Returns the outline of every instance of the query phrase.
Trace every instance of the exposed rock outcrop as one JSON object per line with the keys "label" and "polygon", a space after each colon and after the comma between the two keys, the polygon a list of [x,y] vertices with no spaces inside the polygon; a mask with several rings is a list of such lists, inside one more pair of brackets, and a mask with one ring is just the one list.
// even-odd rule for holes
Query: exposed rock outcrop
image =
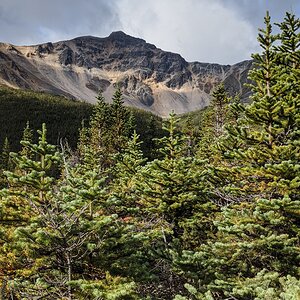
{"label": "exposed rock outcrop", "polygon": [[95,97],[100,90],[108,101],[111,97],[117,84],[123,91],[126,104],[149,110],[162,116],[167,115],[171,110],[181,113],[201,108],[209,103],[210,93],[216,84],[223,82],[232,96],[239,93],[245,101],[249,96],[249,90],[243,86],[247,79],[247,74],[252,65],[251,61],[245,61],[232,66],[197,62],[187,62],[178,54],[163,51],[141,39],[132,37],[122,32],[114,32],[104,39],[90,36],[80,37],[71,40],[32,46],[17,46],[6,44],[0,44],[0,83],[16,87],[44,91],[64,95],[91,102],[96,102]]}

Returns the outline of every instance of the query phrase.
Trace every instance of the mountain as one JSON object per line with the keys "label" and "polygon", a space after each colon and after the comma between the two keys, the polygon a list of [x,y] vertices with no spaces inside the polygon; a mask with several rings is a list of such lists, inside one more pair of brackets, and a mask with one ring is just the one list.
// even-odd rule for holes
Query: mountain
{"label": "mountain", "polygon": [[98,92],[101,88],[105,97],[109,102],[117,84],[123,91],[125,104],[154,112],[161,116],[167,116],[172,109],[177,113],[183,113],[205,107],[209,103],[210,93],[214,86],[223,81],[230,94],[240,93],[243,99],[247,99],[250,91],[242,85],[247,81],[247,74],[252,65],[252,61],[244,61],[234,65],[224,65],[196,62],[188,62],[178,54],[166,52],[147,42],[142,39],[134,38],[120,31],[115,32],[104,38],[88,36],[80,37],[70,40],[31,46],[17,46],[0,42],[0,83],[11,87],[48,92],[94,103]]}

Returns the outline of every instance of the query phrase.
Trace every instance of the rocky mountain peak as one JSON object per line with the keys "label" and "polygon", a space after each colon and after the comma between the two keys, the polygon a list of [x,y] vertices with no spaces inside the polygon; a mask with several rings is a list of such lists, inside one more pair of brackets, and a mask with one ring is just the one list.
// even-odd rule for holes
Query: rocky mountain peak
{"label": "rocky mountain peak", "polygon": [[125,44],[137,44],[146,43],[146,41],[142,39],[133,37],[129,35],[128,35],[122,31],[114,31],[116,32],[112,32],[107,38],[108,40],[113,41],[123,42]]}
{"label": "rocky mountain peak", "polygon": [[149,110],[163,116],[167,115],[173,110],[177,113],[182,113],[204,107],[209,103],[210,94],[215,85],[223,81],[228,90],[233,95],[239,92],[244,98],[249,96],[249,91],[242,84],[247,81],[247,74],[252,61],[239,63],[233,66],[195,62],[189,63],[178,54],[164,51],[142,39],[133,37],[121,31],[117,31],[104,38],[89,36],[78,37],[71,40],[48,43],[32,46],[0,46],[0,83],[21,88],[26,88],[45,91],[93,102],[97,93],[101,90],[107,99],[110,100],[116,85],[122,88],[126,104]]}

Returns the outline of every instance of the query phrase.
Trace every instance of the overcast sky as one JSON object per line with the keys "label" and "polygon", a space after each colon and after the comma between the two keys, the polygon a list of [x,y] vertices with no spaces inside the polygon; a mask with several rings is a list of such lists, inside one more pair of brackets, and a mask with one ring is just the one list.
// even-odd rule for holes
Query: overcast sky
{"label": "overcast sky", "polygon": [[59,40],[70,39],[78,36],[89,35],[104,37],[108,35],[113,31],[121,30],[130,35],[142,38],[162,49],[181,54],[188,61],[215,62],[225,64],[231,64],[250,58],[251,53],[258,51],[256,39],[257,33],[257,28],[263,26],[263,20],[266,10],[269,10],[273,21],[281,21],[286,11],[293,11],[299,18],[300,12],[300,0],[0,0],[0,41],[19,45],[36,44],[50,41],[54,42]]}

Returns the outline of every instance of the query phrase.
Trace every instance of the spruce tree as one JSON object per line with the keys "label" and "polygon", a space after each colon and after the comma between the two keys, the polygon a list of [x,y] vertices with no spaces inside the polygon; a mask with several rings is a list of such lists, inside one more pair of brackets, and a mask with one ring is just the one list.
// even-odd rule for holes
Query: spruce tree
{"label": "spruce tree", "polygon": [[56,166],[61,160],[60,155],[55,146],[51,145],[47,142],[46,136],[47,132],[45,124],[42,124],[42,130],[38,130],[39,138],[38,144],[33,144],[28,140],[21,141],[22,147],[27,148],[26,152],[29,152],[32,158],[29,158],[25,155],[20,155],[16,153],[11,153],[10,155],[15,165],[19,167],[19,169],[24,171],[24,173],[4,172],[12,186],[21,184],[22,186],[26,186],[30,196],[21,192],[17,191],[22,197],[27,198],[32,202],[32,204],[47,202],[47,191],[51,190],[52,185],[55,181]]}
{"label": "spruce tree", "polygon": [[[4,172],[10,187],[1,191],[1,222],[6,225],[2,228],[2,255],[6,255],[11,258],[8,264],[4,260],[3,267],[9,279],[8,285],[14,285],[14,281],[17,275],[29,272],[32,261],[28,261],[28,247],[20,241],[19,230],[28,224],[30,226],[32,218],[34,219],[40,212],[39,208],[41,204],[47,205],[49,202],[49,192],[55,180],[52,173],[54,171],[53,166],[60,161],[60,157],[54,146],[49,145],[46,140],[46,129],[45,124],[39,134],[39,144],[32,144],[28,141],[21,141],[21,144],[29,150],[28,153],[32,154],[32,158],[16,153],[10,153],[10,156],[15,166],[15,171],[8,171]],[[11,286],[11,293],[15,293],[13,286]]]}
{"label": "spruce tree", "polygon": [[92,117],[90,123],[90,143],[94,149],[95,153],[103,151],[103,150],[108,142],[109,144],[108,135],[112,121],[111,120],[111,115],[109,104],[106,103],[104,97],[100,93],[97,98],[97,103],[94,108]]}
{"label": "spruce tree", "polygon": [[121,88],[117,88],[112,98],[111,111],[112,124],[111,125],[111,132],[113,135],[112,143],[113,141],[113,148],[115,151],[119,151],[125,147],[126,142],[133,132],[135,123],[133,114],[125,106],[122,97],[122,93],[120,89]]}
{"label": "spruce tree", "polygon": [[[223,167],[213,168],[217,181],[213,180],[215,187],[218,180],[223,187],[223,197],[232,203],[223,209],[222,216],[215,222],[218,227],[218,240],[210,243],[202,248],[201,256],[206,257],[209,273],[216,277],[208,286],[216,297],[235,297],[239,299],[265,299],[261,289],[272,297],[278,298],[283,288],[280,284],[290,275],[299,280],[299,256],[300,252],[299,237],[300,216],[299,211],[300,198],[299,189],[300,168],[299,157],[299,95],[292,86],[299,86],[299,78],[294,77],[297,72],[291,70],[286,74],[286,61],[282,60],[284,47],[275,46],[276,36],[272,35],[272,29],[269,14],[265,18],[266,29],[260,31],[258,39],[263,50],[262,54],[253,55],[256,65],[249,75],[252,82],[252,103],[245,108],[245,115],[237,125],[228,128],[229,136],[223,143],[225,159]],[[299,34],[294,32],[295,27],[290,26],[289,31],[281,34],[293,36]],[[291,63],[288,68],[296,65]]]}
{"label": "spruce tree", "polygon": [[25,143],[22,147],[20,154],[25,156],[30,157],[30,149],[27,144],[28,143],[30,143],[30,145],[33,141],[33,133],[31,129],[30,128],[29,121],[27,121],[26,126],[23,131],[23,135],[21,141],[25,142]]}
{"label": "spruce tree", "polygon": [[210,105],[203,111],[201,119],[200,128],[201,126],[200,139],[197,151],[197,156],[203,159],[208,159],[212,163],[218,164],[220,159],[217,145],[222,137],[225,135],[225,127],[231,122],[234,117],[230,108],[229,104],[232,100],[228,95],[225,89],[224,84],[220,84],[214,89],[212,93],[212,97]]}
{"label": "spruce tree", "polygon": [[138,191],[137,199],[139,199],[140,211],[144,218],[144,222],[148,223],[149,236],[153,240],[151,250],[152,254],[163,266],[164,271],[160,274],[155,274],[159,277],[161,284],[168,284],[164,281],[166,277],[171,277],[174,279],[169,283],[168,293],[169,297],[182,287],[186,275],[184,270],[186,265],[183,262],[185,253],[193,250],[200,246],[213,232],[213,225],[214,213],[217,209],[215,204],[209,200],[208,191],[206,190],[204,162],[192,156],[188,156],[189,150],[189,146],[186,142],[187,138],[175,130],[177,121],[175,114],[171,114],[164,127],[168,134],[167,136],[160,139],[162,157],[146,164],[139,173],[140,179],[137,184]]}
{"label": "spruce tree", "polygon": [[[93,299],[99,297],[106,299],[121,299],[125,297],[129,299],[135,299],[135,285],[131,280],[126,278],[126,264],[122,265],[123,257],[123,250],[132,239],[131,227],[114,213],[106,201],[104,186],[106,182],[105,176],[101,176],[97,167],[91,168],[92,164],[87,161],[93,156],[85,157],[86,166],[82,164],[75,166],[69,165],[67,158],[61,159],[61,155],[56,150],[54,146],[48,144],[46,138],[46,129],[44,124],[37,144],[33,144],[28,141],[22,141],[23,145],[27,147],[29,156],[14,153],[12,156],[16,164],[16,171],[5,172],[11,185],[10,189],[1,191],[1,221],[12,221],[5,227],[1,227],[0,235],[1,239],[0,263],[3,271],[3,285],[8,292],[20,298],[31,299],[37,297],[42,297],[46,299]],[[60,178],[58,170],[52,174],[53,163],[64,163],[64,176]],[[4,261],[4,255],[11,258],[9,262]],[[11,220],[13,214],[20,218]]]}
{"label": "spruce tree", "polygon": [[218,138],[223,132],[224,134],[224,127],[226,118],[227,110],[227,105],[228,105],[230,101],[229,97],[228,97],[225,89],[224,84],[221,84],[215,88],[212,94],[212,99],[210,104],[212,107],[214,111],[214,126],[215,136]]}
{"label": "spruce tree", "polygon": [[121,152],[117,153],[114,157],[115,162],[112,168],[112,173],[113,179],[110,185],[110,189],[111,191],[109,197],[111,203],[116,205],[116,208],[120,210],[121,215],[129,217],[133,216],[138,212],[138,208],[136,205],[136,195],[135,191],[137,182],[139,180],[138,175],[141,169],[146,162],[146,161],[140,148],[142,143],[139,139],[139,137],[134,130],[132,138],[128,141],[125,149]]}
{"label": "spruce tree", "polygon": [[[133,114],[123,105],[122,94],[118,88],[113,96],[112,104],[106,103],[104,98],[101,93],[97,96],[98,101],[94,108],[90,123],[90,127],[81,129],[80,140],[78,148],[81,154],[88,150],[95,158],[95,164],[98,164],[103,169],[110,167],[113,162],[113,155],[123,149],[132,133],[135,125]],[[82,157],[84,157],[83,153]]]}
{"label": "spruce tree", "polygon": [[13,164],[9,155],[10,151],[10,147],[9,142],[7,136],[4,141],[2,151],[0,157],[0,188],[4,188],[7,184],[7,182],[6,178],[4,174],[4,171],[10,170],[13,168]]}
{"label": "spruce tree", "polygon": [[0,167],[5,170],[10,170],[12,168],[12,164],[11,159],[9,153],[10,155],[10,144],[8,139],[7,136],[4,140],[3,146],[2,149],[0,164]]}

